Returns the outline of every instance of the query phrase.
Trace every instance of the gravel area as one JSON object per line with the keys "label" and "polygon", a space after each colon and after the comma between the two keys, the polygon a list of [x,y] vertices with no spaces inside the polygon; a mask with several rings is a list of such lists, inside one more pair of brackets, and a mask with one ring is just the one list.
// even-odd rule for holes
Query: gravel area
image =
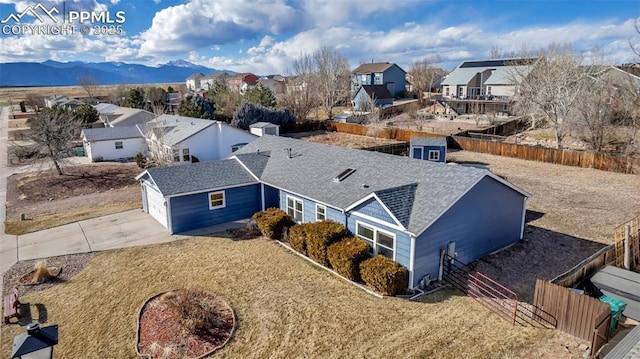
{"label": "gravel area", "polygon": [[84,253],[80,254],[75,254],[46,258],[47,265],[51,267],[62,267],[62,273],[55,279],[51,281],[36,285],[19,285],[20,278],[34,270],[34,266],[40,259],[29,260],[21,261],[15,264],[7,271],[3,274],[3,281],[2,296],[7,295],[13,287],[18,287],[20,296],[26,295],[47,289],[59,284],[63,284],[82,271],[93,257],[95,253]]}

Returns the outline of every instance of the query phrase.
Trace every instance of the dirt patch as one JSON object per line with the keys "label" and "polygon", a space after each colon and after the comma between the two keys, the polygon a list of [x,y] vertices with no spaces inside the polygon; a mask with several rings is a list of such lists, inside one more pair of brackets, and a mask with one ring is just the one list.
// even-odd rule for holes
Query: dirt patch
{"label": "dirt patch", "polygon": [[378,138],[379,139],[367,136],[362,136],[344,133],[321,131],[302,132],[298,133],[285,134],[284,136],[301,139],[308,141],[340,146],[351,148],[363,148],[376,146],[395,143],[399,143],[400,141]]}
{"label": "dirt patch", "polygon": [[15,174],[7,179],[7,219],[5,225],[6,232],[10,234],[22,234],[98,216],[124,211],[141,207],[141,199],[138,185],[135,177],[140,171],[135,164],[103,163],[69,167],[65,168],[65,175],[59,176],[52,171]]}
{"label": "dirt patch", "polygon": [[484,120],[480,120],[477,122],[471,117],[457,117],[453,118],[446,116],[435,116],[431,119],[417,120],[413,118],[412,119],[408,113],[403,113],[389,118],[386,122],[390,122],[393,123],[393,127],[398,128],[412,130],[418,130],[438,134],[449,135],[461,132],[467,130],[480,130],[485,129],[491,126],[491,124]]}

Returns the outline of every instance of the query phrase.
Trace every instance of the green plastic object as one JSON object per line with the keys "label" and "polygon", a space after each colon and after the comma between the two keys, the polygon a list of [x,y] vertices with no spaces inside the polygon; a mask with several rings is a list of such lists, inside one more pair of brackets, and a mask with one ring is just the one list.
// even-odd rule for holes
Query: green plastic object
{"label": "green plastic object", "polygon": [[617,327],[620,318],[623,312],[627,305],[625,301],[615,298],[608,296],[604,295],[599,298],[599,300],[610,305],[611,314],[612,314],[609,330],[608,336],[611,337],[614,333]]}

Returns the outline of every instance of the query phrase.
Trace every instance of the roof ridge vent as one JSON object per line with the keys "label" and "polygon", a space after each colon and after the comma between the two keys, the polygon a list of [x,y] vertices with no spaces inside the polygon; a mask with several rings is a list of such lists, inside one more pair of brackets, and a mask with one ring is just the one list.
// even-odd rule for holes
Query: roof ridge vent
{"label": "roof ridge vent", "polygon": [[333,178],[333,182],[338,183],[342,181],[354,172],[355,172],[355,169],[349,168],[347,168],[335,177]]}

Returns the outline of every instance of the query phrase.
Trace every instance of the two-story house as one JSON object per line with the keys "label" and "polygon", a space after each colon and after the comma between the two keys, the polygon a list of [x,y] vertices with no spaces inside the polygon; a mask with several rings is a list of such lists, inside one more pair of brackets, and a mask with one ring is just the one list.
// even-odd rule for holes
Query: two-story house
{"label": "two-story house", "polygon": [[186,79],[186,87],[188,91],[197,91],[201,86],[201,80],[204,76],[204,74],[200,73],[195,73],[191,75]]}
{"label": "two-story house", "polygon": [[470,113],[500,113],[509,114],[511,110],[509,103],[514,94],[516,84],[531,71],[538,58],[516,58],[512,59],[501,59],[470,61],[464,61],[453,70],[441,83],[443,100],[454,110],[459,114]]}
{"label": "two-story house", "polygon": [[230,90],[239,93],[243,93],[247,90],[257,85],[259,77],[254,74],[250,73],[241,73],[231,76],[227,80],[227,84]]}
{"label": "two-story house", "polygon": [[397,64],[388,62],[382,62],[378,63],[369,63],[361,65],[351,72],[351,91],[354,95],[362,85],[385,85],[393,97],[400,97],[405,90],[406,82],[406,71],[399,67]]}

